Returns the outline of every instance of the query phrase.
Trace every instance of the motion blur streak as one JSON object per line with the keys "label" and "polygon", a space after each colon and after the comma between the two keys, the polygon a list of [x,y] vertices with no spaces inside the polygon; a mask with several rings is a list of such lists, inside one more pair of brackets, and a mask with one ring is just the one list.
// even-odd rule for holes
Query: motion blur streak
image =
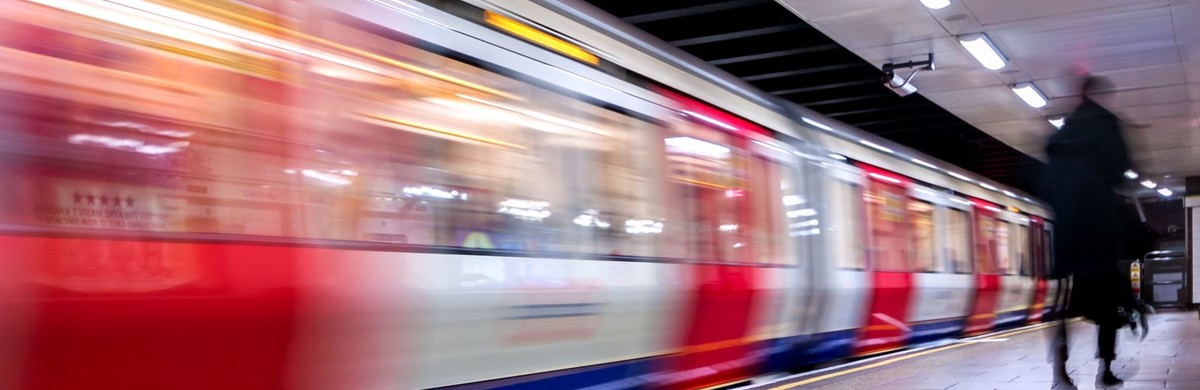
{"label": "motion blur streak", "polygon": [[659,84],[662,75],[636,73],[590,53],[615,52],[527,19],[502,17],[475,1],[267,0],[30,0],[5,2],[0,17],[0,279],[0,389],[173,389],[578,388],[582,387],[695,389],[728,384],[814,362],[886,351],[937,338],[984,331],[1051,315],[1040,274],[1049,233],[1036,204],[942,175],[928,156],[897,159],[893,143],[843,140],[827,151],[813,134],[833,120],[809,113],[803,118],[746,100],[762,118],[744,118]]}

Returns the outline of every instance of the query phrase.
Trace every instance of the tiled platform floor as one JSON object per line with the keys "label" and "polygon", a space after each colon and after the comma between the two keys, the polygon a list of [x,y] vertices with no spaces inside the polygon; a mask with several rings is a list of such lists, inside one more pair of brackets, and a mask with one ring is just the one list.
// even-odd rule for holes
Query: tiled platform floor
{"label": "tiled platform floor", "polygon": [[[749,387],[756,390],[820,389],[873,389],[896,390],[937,389],[1060,389],[1064,387],[1054,383],[1047,350],[1053,328],[1039,328],[1008,334],[1002,333],[971,342],[959,341],[949,345],[843,367],[837,370],[816,373]],[[1119,332],[1118,359],[1114,364],[1114,371],[1127,382],[1120,389],[1157,389],[1172,388],[1200,390],[1200,319],[1195,312],[1158,313],[1150,318],[1150,333],[1144,341],[1135,336],[1126,327]],[[1070,324],[1071,357],[1068,362],[1068,368],[1079,389],[1094,389],[1098,363],[1095,346],[1095,327],[1090,323],[1079,321]]]}

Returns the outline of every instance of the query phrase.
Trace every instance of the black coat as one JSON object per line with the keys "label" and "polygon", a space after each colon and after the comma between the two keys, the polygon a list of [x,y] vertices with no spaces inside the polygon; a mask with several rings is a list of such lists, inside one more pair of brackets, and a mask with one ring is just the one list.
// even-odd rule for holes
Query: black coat
{"label": "black coat", "polygon": [[1086,97],[1063,127],[1049,138],[1046,149],[1049,162],[1039,182],[1040,195],[1054,210],[1054,261],[1051,267],[1051,278],[1074,276],[1076,290],[1072,295],[1072,306],[1080,313],[1092,318],[1091,312],[1109,313],[1110,303],[1114,313],[1116,305],[1125,303],[1129,284],[1118,268],[1118,261],[1123,252],[1122,205],[1113,188],[1123,180],[1123,174],[1131,165],[1118,118],[1106,109]]}

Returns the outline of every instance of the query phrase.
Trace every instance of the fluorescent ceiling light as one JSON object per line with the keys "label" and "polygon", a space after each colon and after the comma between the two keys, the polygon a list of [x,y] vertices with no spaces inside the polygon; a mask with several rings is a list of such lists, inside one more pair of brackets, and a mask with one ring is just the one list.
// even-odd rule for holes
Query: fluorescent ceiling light
{"label": "fluorescent ceiling light", "polygon": [[829,126],[806,117],[801,117],[802,121],[809,124],[821,129],[828,131],[834,130]]}
{"label": "fluorescent ceiling light", "polygon": [[1173,193],[1169,188],[1162,188],[1157,190],[1157,192],[1163,196],[1168,197],[1174,194]]}
{"label": "fluorescent ceiling light", "polygon": [[1049,117],[1048,122],[1057,129],[1061,129],[1062,127],[1065,123],[1065,117],[1060,116],[1058,117],[1050,118]]}
{"label": "fluorescent ceiling light", "polygon": [[1040,108],[1046,105],[1047,101],[1044,95],[1031,83],[1021,83],[1013,86],[1012,91],[1018,95],[1025,103],[1034,108]]}
{"label": "fluorescent ceiling light", "polygon": [[1154,189],[1152,188],[1158,187],[1156,183],[1150,180],[1145,180],[1140,182],[1141,185],[1147,188]]}
{"label": "fluorescent ceiling light", "polygon": [[1124,172],[1124,176],[1131,180],[1136,179],[1140,176],[1139,175],[1136,171],[1131,170],[1127,170]]}
{"label": "fluorescent ceiling light", "polygon": [[938,167],[932,164],[919,159],[913,158],[909,159],[915,163],[929,168],[932,169],[938,169]]}
{"label": "fluorescent ceiling light", "polygon": [[936,10],[944,8],[950,5],[950,0],[920,0],[922,4],[928,8]]}
{"label": "fluorescent ceiling light", "polygon": [[858,141],[862,144],[884,152],[889,153],[894,153],[893,149],[865,140]]}
{"label": "fluorescent ceiling light", "polygon": [[990,184],[986,183],[980,183],[980,186],[984,188],[989,190],[996,191],[998,190],[998,188]]}
{"label": "fluorescent ceiling light", "polygon": [[1014,193],[1013,192],[1008,190],[1004,190],[1003,193],[1007,196],[1014,198],[1015,198],[1019,197]]}
{"label": "fluorescent ceiling light", "polygon": [[845,161],[848,159],[844,156],[836,153],[831,153],[827,155],[833,159],[840,161]]}
{"label": "fluorescent ceiling light", "polygon": [[984,34],[973,34],[959,37],[959,41],[969,53],[973,56],[986,68],[993,70],[997,70],[1006,66],[1007,60]]}

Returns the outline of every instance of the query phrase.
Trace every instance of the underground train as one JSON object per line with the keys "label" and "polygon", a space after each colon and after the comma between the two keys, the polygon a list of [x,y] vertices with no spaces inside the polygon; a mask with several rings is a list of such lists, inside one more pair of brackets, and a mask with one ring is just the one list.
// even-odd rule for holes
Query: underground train
{"label": "underground train", "polygon": [[1053,217],[1036,200],[809,111],[765,97],[602,16],[554,10],[549,1],[505,3],[389,0],[269,1],[21,0],[0,8],[0,93],[5,96],[0,133],[0,317],[0,387],[40,389],[709,388],[828,361],[881,354],[914,345],[1042,321],[1055,314],[1046,270]]}

